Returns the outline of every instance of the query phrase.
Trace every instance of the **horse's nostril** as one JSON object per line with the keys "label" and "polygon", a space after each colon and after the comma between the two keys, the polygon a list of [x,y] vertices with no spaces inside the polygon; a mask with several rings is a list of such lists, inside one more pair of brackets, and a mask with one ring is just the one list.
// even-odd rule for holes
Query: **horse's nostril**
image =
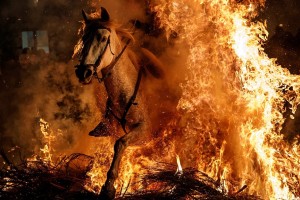
{"label": "horse's nostril", "polygon": [[84,78],[88,78],[89,77],[92,75],[92,70],[88,69],[84,72]]}
{"label": "horse's nostril", "polygon": [[83,71],[79,68],[78,67],[75,71],[76,76],[79,78],[81,78],[83,74]]}

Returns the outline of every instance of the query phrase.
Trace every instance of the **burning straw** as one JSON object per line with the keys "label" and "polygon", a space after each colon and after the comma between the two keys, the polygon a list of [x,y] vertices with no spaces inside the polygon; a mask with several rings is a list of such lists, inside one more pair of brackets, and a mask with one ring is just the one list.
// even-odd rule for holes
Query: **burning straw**
{"label": "burning straw", "polygon": [[256,196],[244,194],[243,192],[247,187],[246,185],[233,194],[227,194],[225,189],[222,185],[219,180],[215,180],[210,177],[206,174],[193,168],[186,168],[181,172],[178,167],[176,171],[176,166],[164,163],[160,163],[160,168],[152,169],[150,173],[142,175],[141,181],[132,184],[132,186],[137,185],[142,185],[143,189],[138,190],[131,194],[121,194],[119,199],[128,199],[126,200],[135,199],[215,199],[240,199],[255,200],[260,198]]}
{"label": "burning straw", "polygon": [[1,154],[8,166],[8,168],[2,168],[0,172],[0,198],[3,199],[88,199],[96,199],[96,195],[85,190],[84,185],[86,177],[86,174],[92,161],[92,157],[82,154],[73,154],[67,157],[62,158],[55,164],[51,164],[44,162],[44,160],[38,158],[33,161],[24,161],[19,165],[13,164],[8,158],[2,150]]}
{"label": "burning straw", "polygon": [[[0,198],[7,199],[94,199],[98,199],[97,195],[85,189],[84,184],[88,178],[86,174],[91,168],[94,158],[83,154],[74,154],[62,158],[55,164],[50,164],[41,159],[37,159],[34,161],[24,161],[21,165],[16,165],[12,163],[2,150],[1,155],[9,167],[0,169],[0,190],[1,188]],[[239,191],[233,194],[227,194],[220,181],[215,181],[204,173],[191,168],[187,168],[182,170],[176,170],[176,166],[164,163],[159,163],[160,168],[151,169],[149,173],[142,175],[140,181],[131,184],[130,187],[134,187],[138,185],[142,185],[143,189],[136,190],[133,194],[125,192],[115,199],[206,199],[260,199],[252,195],[243,194],[246,187],[241,188]]]}

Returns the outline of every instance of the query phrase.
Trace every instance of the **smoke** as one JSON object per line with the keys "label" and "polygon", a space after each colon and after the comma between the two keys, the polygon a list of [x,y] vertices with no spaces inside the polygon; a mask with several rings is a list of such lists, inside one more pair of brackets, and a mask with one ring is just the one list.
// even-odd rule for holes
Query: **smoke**
{"label": "smoke", "polygon": [[[56,137],[55,150],[56,155],[80,152],[91,154],[95,152],[95,147],[101,139],[91,138],[87,135],[99,122],[104,111],[106,96],[104,86],[99,84],[95,81],[90,85],[84,86],[79,84],[74,72],[74,67],[78,60],[71,60],[74,46],[79,38],[77,32],[81,25],[80,20],[82,20],[81,9],[85,9],[88,12],[94,12],[99,10],[101,6],[107,8],[113,20],[127,28],[134,31],[136,41],[135,45],[147,48],[154,52],[164,64],[165,80],[158,80],[148,76],[145,80],[144,88],[152,100],[150,105],[153,117],[156,118],[156,130],[161,129],[175,111],[181,92],[179,84],[184,78],[184,60],[187,51],[182,47],[180,51],[176,46],[176,34],[167,37],[163,29],[159,28],[155,22],[155,16],[148,1],[125,1],[75,2],[69,0],[39,1],[35,4],[30,1],[26,1],[21,4],[11,2],[3,5],[1,14],[6,20],[2,21],[3,25],[9,27],[7,31],[2,30],[0,34],[6,38],[2,41],[1,80],[1,98],[0,115],[1,123],[0,128],[1,146],[7,151],[15,146],[19,146],[23,155],[28,156],[38,152],[43,146],[43,137],[40,130],[40,118],[48,122],[52,131]],[[47,30],[49,38],[49,44],[50,54],[48,55],[41,51],[21,49],[21,31],[35,31],[37,30]],[[3,49],[11,49],[9,53]],[[14,33],[9,36],[9,32]]]}
{"label": "smoke", "polygon": [[[81,8],[90,6],[84,2],[74,2],[66,0],[52,1],[41,1],[34,5],[31,1],[22,1],[21,3],[16,1],[3,2],[1,9],[1,25],[8,28],[0,30],[1,38],[0,82],[1,91],[0,96],[1,102],[0,113],[0,146],[8,152],[12,147],[18,146],[23,155],[26,157],[38,152],[43,145],[43,137],[40,130],[40,120],[41,118],[48,122],[52,131],[56,137],[56,143],[55,150],[57,155],[72,153],[73,151],[82,152],[89,150],[87,133],[97,124],[100,117],[100,111],[97,106],[96,98],[93,90],[95,86],[85,87],[79,84],[74,72],[74,66],[77,61],[71,61],[74,45],[78,39],[77,31],[81,25],[79,22],[81,19]],[[22,49],[21,31],[37,31],[45,29],[48,33],[50,54],[46,54],[43,50],[29,49]]]}
{"label": "smoke", "polygon": [[[154,1],[125,0],[113,1],[107,0],[86,2],[66,0],[57,0],[53,1],[38,1],[37,5],[30,3],[10,3],[2,7],[3,26],[7,25],[8,30],[1,30],[1,36],[5,36],[1,46],[2,51],[1,70],[1,89],[0,124],[1,146],[7,150],[18,144],[27,156],[37,152],[42,146],[42,136],[39,129],[39,118],[46,120],[57,137],[55,149],[57,155],[75,152],[81,152],[91,154],[96,151],[95,147],[99,144],[110,143],[99,147],[110,146],[110,150],[101,147],[98,153],[112,150],[114,136],[110,140],[91,138],[87,135],[100,121],[106,101],[105,88],[94,81],[92,85],[83,86],[79,84],[74,72],[74,67],[77,61],[71,59],[73,48],[78,39],[77,32],[80,27],[81,13],[82,7],[88,12],[98,11],[101,5],[108,10],[114,20],[125,27],[134,31],[137,46],[148,48],[157,55],[164,65],[164,69],[166,76],[164,80],[157,80],[148,76],[143,87],[148,95],[150,112],[156,120],[155,125],[156,132],[153,136],[153,142],[143,146],[143,150],[137,149],[127,152],[126,163],[134,163],[142,161],[131,160],[145,156],[144,159],[171,162],[174,156],[169,152],[179,152],[185,166],[206,167],[198,160],[203,160],[211,166],[215,158],[206,155],[218,155],[225,146],[231,146],[225,153],[226,163],[230,164],[231,160],[230,155],[240,150],[234,147],[239,141],[229,137],[229,133],[238,135],[236,128],[230,121],[241,121],[239,114],[243,108],[234,104],[238,92],[232,85],[237,84],[234,76],[226,72],[225,65],[229,71],[234,71],[235,63],[231,62],[230,55],[221,54],[229,50],[214,39],[216,33],[212,30],[219,29],[208,21],[205,8],[198,8],[202,13],[191,13],[182,5],[180,12],[185,16],[195,15],[202,24],[202,29],[189,31],[195,35],[188,36],[180,35],[183,27],[176,27],[177,32],[166,30],[157,23]],[[20,45],[20,34],[21,30],[48,30],[50,55],[46,55],[35,52],[23,53],[16,51]],[[185,115],[180,120],[176,119],[179,114],[176,107],[181,97],[180,108]],[[196,70],[187,70],[186,61],[189,57],[192,61]],[[195,43],[186,43],[184,37],[192,37],[201,42]],[[219,169],[217,165],[211,167],[211,174],[216,174]],[[189,110],[192,104],[201,105],[197,109]],[[191,134],[182,135],[189,128],[193,130]],[[198,94],[186,94],[192,91],[195,86]],[[229,145],[221,143],[224,138],[228,138]],[[181,19],[186,24],[185,28],[191,28],[188,21]],[[198,47],[203,52],[193,51],[193,47]],[[225,66],[210,62],[215,59]],[[236,168],[240,168],[241,162],[235,162]],[[183,81],[186,93],[181,90]],[[212,51],[219,52],[214,58]],[[203,84],[201,88],[197,87],[199,83]],[[220,111],[217,116],[214,110]],[[196,67],[200,63],[202,68]],[[193,60],[191,54],[195,54]],[[162,131],[168,126],[168,130]]]}
{"label": "smoke", "polygon": [[[2,94],[1,99],[2,104],[1,108],[2,112],[1,117],[2,121],[1,138],[2,147],[19,146],[22,148],[22,153],[28,153],[30,154],[38,152],[40,147],[44,145],[42,142],[43,136],[40,131],[39,122],[41,118],[47,121],[50,125],[51,130],[55,133],[58,144],[56,148],[57,153],[67,152],[82,142],[83,136],[87,134],[90,124],[96,123],[98,109],[96,107],[92,89],[83,87],[77,83],[77,79],[73,74],[73,67],[74,63],[63,63],[55,61],[41,65],[32,66],[28,66],[29,69],[21,69],[21,74],[16,87],[8,86]],[[82,150],[88,147],[82,146]],[[12,141],[8,144],[6,143]]]}

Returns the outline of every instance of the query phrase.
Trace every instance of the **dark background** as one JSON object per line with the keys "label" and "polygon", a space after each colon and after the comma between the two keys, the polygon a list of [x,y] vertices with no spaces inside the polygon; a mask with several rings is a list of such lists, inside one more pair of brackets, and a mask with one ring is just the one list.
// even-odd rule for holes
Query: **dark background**
{"label": "dark background", "polygon": [[[18,146],[21,148],[25,155],[32,153],[43,146],[41,143],[42,137],[39,131],[39,119],[42,118],[49,122],[54,130],[60,129],[65,133],[63,137],[60,137],[61,143],[61,149],[70,149],[70,147],[76,145],[74,141],[84,133],[82,122],[88,120],[91,115],[91,105],[85,101],[80,97],[84,90],[77,82],[74,75],[74,64],[71,59],[73,53],[73,49],[78,39],[78,30],[81,25],[80,21],[82,18],[81,9],[85,8],[89,13],[93,7],[88,6],[88,1],[78,0],[74,1],[70,0],[39,0],[36,4],[34,0],[0,0],[0,58],[0,147],[8,151],[11,147]],[[49,44],[50,53],[48,55],[35,49],[29,50],[22,49],[22,42],[21,31],[37,31],[44,30],[48,32]]]}
{"label": "dark background", "polygon": [[26,0],[22,1],[14,0],[1,0],[0,7],[0,17],[1,29],[0,34],[1,38],[0,43],[2,60],[14,59],[18,57],[18,55],[22,49],[21,44],[21,31],[47,30],[49,35],[49,43],[51,58],[61,60],[68,61],[72,54],[73,48],[76,38],[78,29],[80,25],[79,20],[81,20],[81,9],[87,7],[86,1],[78,0],[74,1],[68,0],[55,0],[51,1],[43,0],[39,0],[38,3],[34,3],[34,0]]}
{"label": "dark background", "polygon": [[[74,1],[68,0],[25,0],[21,1],[17,0],[0,0],[0,23],[1,27],[0,32],[0,56],[1,61],[6,61],[13,58],[17,58],[21,51],[21,31],[42,30],[48,30],[50,51],[52,58],[68,61],[71,58],[73,47],[77,39],[77,31],[80,25],[79,20],[81,20],[81,9],[84,8],[88,11],[91,9],[89,1],[79,0]],[[283,47],[295,50],[295,46],[299,46],[300,28],[300,1],[294,0],[267,0],[263,11],[259,17],[263,20],[267,20],[267,28],[270,34],[270,39],[276,35],[275,40],[284,40],[286,44]],[[281,28],[277,28],[280,24]]]}

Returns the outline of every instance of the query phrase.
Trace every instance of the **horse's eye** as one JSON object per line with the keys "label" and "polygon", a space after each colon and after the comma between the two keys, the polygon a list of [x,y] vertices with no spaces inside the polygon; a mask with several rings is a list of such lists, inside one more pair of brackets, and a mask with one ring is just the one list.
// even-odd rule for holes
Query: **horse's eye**
{"label": "horse's eye", "polygon": [[107,41],[107,37],[105,36],[104,36],[101,41],[102,42],[106,42]]}
{"label": "horse's eye", "polygon": [[102,40],[101,39],[101,34],[97,34],[96,36],[98,41]]}

